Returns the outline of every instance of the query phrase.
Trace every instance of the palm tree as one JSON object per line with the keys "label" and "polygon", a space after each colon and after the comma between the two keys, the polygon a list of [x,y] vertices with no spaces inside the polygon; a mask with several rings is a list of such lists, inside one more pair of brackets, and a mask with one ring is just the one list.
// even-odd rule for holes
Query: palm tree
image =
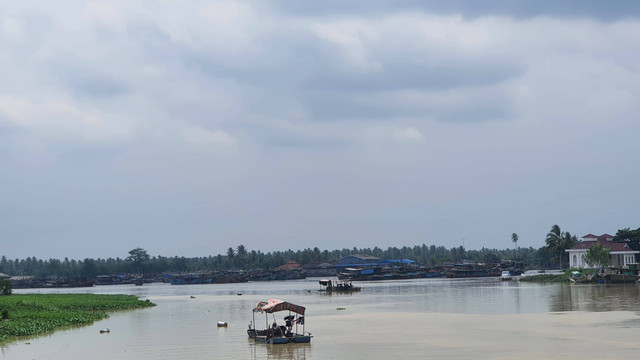
{"label": "palm tree", "polygon": [[562,236],[562,231],[558,225],[553,225],[551,229],[548,233],[546,239],[546,247],[547,251],[553,254],[557,253],[558,251]]}
{"label": "palm tree", "polygon": [[515,244],[517,250],[517,243],[519,239],[519,237],[517,233],[512,233],[511,238],[513,243]]}
{"label": "palm tree", "polygon": [[236,251],[237,256],[243,257],[247,255],[248,253],[245,246],[243,245],[238,245]]}
{"label": "palm tree", "polygon": [[562,232],[558,225],[553,225],[546,238],[546,247],[549,252],[553,253],[558,255],[559,259],[560,268],[562,268],[562,259],[566,249],[573,247],[576,243],[577,239],[575,235],[572,235],[568,232]]}

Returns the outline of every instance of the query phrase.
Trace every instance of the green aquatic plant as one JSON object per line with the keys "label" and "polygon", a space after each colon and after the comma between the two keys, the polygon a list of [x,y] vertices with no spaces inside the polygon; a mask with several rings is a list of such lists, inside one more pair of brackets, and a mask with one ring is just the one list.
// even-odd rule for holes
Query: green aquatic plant
{"label": "green aquatic plant", "polygon": [[62,327],[86,325],[108,317],[107,312],[148,307],[156,305],[148,301],[143,301],[132,295],[67,294],[15,294],[11,296],[0,297],[0,307],[3,319],[0,323],[0,343],[22,336],[31,336],[45,333]]}
{"label": "green aquatic plant", "polygon": [[10,280],[8,279],[0,278],[0,295],[11,295],[12,293],[12,284]]}

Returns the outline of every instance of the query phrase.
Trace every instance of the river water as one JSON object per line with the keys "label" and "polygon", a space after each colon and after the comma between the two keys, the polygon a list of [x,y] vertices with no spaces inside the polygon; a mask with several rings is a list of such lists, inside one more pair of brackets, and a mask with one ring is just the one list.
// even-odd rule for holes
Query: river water
{"label": "river water", "polygon": [[[0,349],[0,359],[14,360],[103,359],[292,359],[301,360],[340,359],[592,359],[627,359],[640,355],[640,286],[634,284],[620,285],[568,285],[501,282],[496,278],[478,279],[426,279],[407,281],[361,282],[362,292],[350,294],[327,294],[319,292],[318,279],[231,284],[171,286],[167,284],[123,285],[73,289],[19,290],[14,292],[80,293],[84,292],[132,294],[155,302],[158,306],[146,309],[111,313],[109,318],[87,326],[57,331],[47,335],[4,344]],[[311,344],[272,345],[256,344],[247,338],[246,329],[252,318],[252,308],[258,301],[277,298],[306,306],[306,330],[314,334]],[[229,327],[217,328],[217,321],[226,321]],[[263,315],[255,320],[259,327],[266,321]],[[99,334],[101,328],[110,328],[110,334]],[[283,314],[277,314],[275,320],[282,323]]]}

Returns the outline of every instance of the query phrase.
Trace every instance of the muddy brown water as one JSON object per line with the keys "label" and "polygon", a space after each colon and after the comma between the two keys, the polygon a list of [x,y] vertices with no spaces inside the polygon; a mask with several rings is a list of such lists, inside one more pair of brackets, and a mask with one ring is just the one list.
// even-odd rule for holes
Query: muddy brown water
{"label": "muddy brown water", "polygon": [[[0,349],[0,359],[14,360],[29,359],[154,359],[368,359],[626,359],[640,355],[640,287],[634,284],[572,286],[568,285],[501,282],[496,278],[480,279],[428,279],[408,281],[361,282],[362,292],[350,294],[327,294],[318,292],[318,279],[237,284],[172,286],[167,284],[146,284],[141,287],[125,285],[75,289],[19,290],[15,292],[80,292],[133,294],[155,302],[158,306],[146,309],[112,313],[108,319],[83,327],[64,330],[3,345]],[[287,345],[256,344],[247,338],[246,329],[252,318],[252,308],[259,300],[278,298],[306,306],[306,330],[314,334],[311,344]],[[259,328],[267,321],[284,323],[281,318],[286,314],[255,318]],[[217,321],[226,321],[229,327],[217,328]],[[102,328],[110,328],[110,334],[99,334]]]}

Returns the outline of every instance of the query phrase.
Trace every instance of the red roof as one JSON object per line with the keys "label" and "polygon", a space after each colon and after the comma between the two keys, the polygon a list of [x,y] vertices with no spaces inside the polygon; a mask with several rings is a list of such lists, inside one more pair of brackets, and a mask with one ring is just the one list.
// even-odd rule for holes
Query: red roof
{"label": "red roof", "polygon": [[301,265],[295,261],[293,260],[290,261],[283,265],[272,270],[276,271],[280,271],[296,269],[301,267]]}
{"label": "red roof", "polygon": [[592,241],[591,239],[600,240],[607,240],[609,241],[613,239],[613,236],[606,233],[602,235],[598,236],[590,233],[582,237],[582,239],[590,239],[586,241]]}
{"label": "red roof", "polygon": [[[596,241],[604,247],[609,248],[611,252],[627,252],[625,251],[633,252],[626,243],[618,243],[600,239]],[[588,249],[596,243],[592,241],[586,242],[580,242],[575,246],[568,250],[581,250]]]}
{"label": "red roof", "polygon": [[276,299],[270,299],[265,302],[263,301],[259,302],[253,309],[254,312],[261,312],[272,313],[282,311],[291,311],[299,314],[304,315],[305,311],[305,307],[287,302],[282,300]]}

